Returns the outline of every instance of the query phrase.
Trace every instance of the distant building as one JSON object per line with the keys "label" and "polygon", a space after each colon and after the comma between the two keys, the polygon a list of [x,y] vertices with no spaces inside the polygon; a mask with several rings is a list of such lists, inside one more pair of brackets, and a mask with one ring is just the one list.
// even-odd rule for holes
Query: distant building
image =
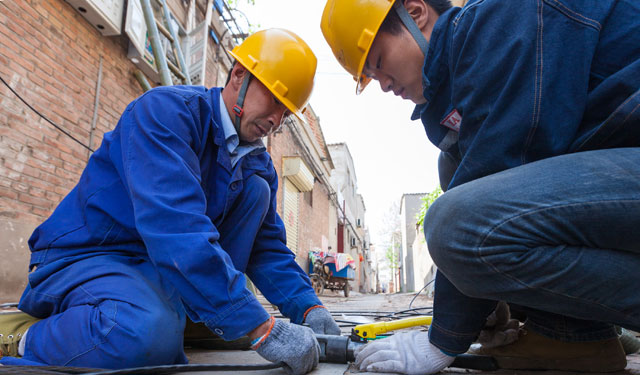
{"label": "distant building", "polygon": [[434,277],[435,269],[427,247],[423,232],[420,228],[416,226],[417,216],[421,208],[423,203],[421,198],[427,194],[423,193],[415,193],[413,194],[403,194],[400,205],[401,227],[401,235],[403,262],[402,273],[404,277],[404,284],[402,284],[402,291],[409,292],[417,292]]}
{"label": "distant building", "polygon": [[361,291],[370,291],[373,278],[370,260],[369,242],[364,219],[366,210],[362,196],[357,193],[357,180],[353,160],[346,143],[329,144],[328,147],[335,168],[332,172],[331,181],[336,193],[340,207],[338,211],[338,219],[336,231],[337,235],[337,252],[350,254],[356,261],[357,266],[356,279],[351,284],[352,290]]}

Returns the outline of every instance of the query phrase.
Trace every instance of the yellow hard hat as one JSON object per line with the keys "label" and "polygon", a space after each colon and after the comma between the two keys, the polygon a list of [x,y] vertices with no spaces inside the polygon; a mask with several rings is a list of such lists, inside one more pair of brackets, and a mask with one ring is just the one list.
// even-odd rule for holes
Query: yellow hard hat
{"label": "yellow hard hat", "polygon": [[317,63],[317,58],[308,45],[298,36],[293,32],[283,29],[267,29],[255,33],[250,36],[240,45],[233,48],[229,53],[244,67],[270,90],[272,94],[300,119],[304,121],[303,112],[312,92]]}
{"label": "yellow hard hat", "polygon": [[358,82],[356,90],[358,94],[364,89],[371,79],[362,74],[366,59],[375,38],[382,23],[394,5],[394,0],[328,0],[325,6],[321,21],[321,28],[325,38],[338,61],[354,78]]}

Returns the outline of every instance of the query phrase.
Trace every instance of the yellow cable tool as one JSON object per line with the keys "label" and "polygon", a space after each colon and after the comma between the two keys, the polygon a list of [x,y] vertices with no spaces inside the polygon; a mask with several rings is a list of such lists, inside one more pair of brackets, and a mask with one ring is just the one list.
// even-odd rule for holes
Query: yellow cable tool
{"label": "yellow cable tool", "polygon": [[420,316],[384,322],[380,322],[358,325],[353,328],[352,333],[363,339],[376,339],[377,335],[385,333],[390,331],[417,326],[430,325],[432,321],[432,316]]}

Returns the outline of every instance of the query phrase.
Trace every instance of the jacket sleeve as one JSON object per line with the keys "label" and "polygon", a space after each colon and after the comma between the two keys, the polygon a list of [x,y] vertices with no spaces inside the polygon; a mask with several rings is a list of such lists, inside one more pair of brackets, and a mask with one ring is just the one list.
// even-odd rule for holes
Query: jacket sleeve
{"label": "jacket sleeve", "polygon": [[151,261],[162,275],[176,288],[193,319],[204,322],[214,332],[229,341],[244,335],[268,319],[269,315],[246,287],[245,275],[235,269],[230,258],[218,243],[219,233],[206,213],[207,198],[202,187],[198,150],[204,147],[207,136],[201,123],[210,122],[211,112],[210,106],[196,94],[185,94],[167,89],[155,89],[140,97],[123,115],[120,121],[124,180],[130,192],[133,205],[136,227],[147,249]]}
{"label": "jacket sleeve", "polygon": [[276,210],[278,181],[276,173],[271,162],[269,162],[268,169],[272,172],[268,181],[271,189],[271,196],[270,207],[266,215],[261,228],[257,236],[247,270],[247,274],[269,301],[277,306],[284,315],[290,318],[293,323],[301,324],[304,319],[304,314],[309,307],[322,304],[315,293],[307,275],[296,262],[294,253],[285,245],[286,239],[284,224]]}
{"label": "jacket sleeve", "polygon": [[476,2],[463,10],[454,21],[454,29],[450,47],[449,64],[452,81],[452,101],[462,116],[459,141],[459,148],[462,159],[449,188],[491,174],[537,160],[566,153],[578,131],[587,99],[590,65],[593,52],[588,46],[595,45],[599,30],[571,17],[542,1],[510,1],[486,0]]}

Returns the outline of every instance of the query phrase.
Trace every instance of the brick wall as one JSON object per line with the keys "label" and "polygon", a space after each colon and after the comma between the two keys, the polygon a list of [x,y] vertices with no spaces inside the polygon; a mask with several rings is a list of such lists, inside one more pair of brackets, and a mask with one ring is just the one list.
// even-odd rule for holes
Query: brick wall
{"label": "brick wall", "polygon": [[[103,133],[113,128],[126,105],[142,92],[133,75],[134,66],[126,59],[126,40],[122,37],[103,37],[73,9],[63,1],[58,0],[24,1],[5,1],[0,4],[0,74],[21,96],[42,113],[88,146],[97,83],[99,62],[103,57],[103,74],[97,125],[93,141],[96,148],[100,143]],[[87,161],[88,151],[41,119],[16,98],[6,87],[0,85],[0,191],[0,216],[22,221],[37,222],[48,216],[60,200],[74,185]]]}
{"label": "brick wall", "polygon": [[[126,105],[142,92],[133,75],[134,66],[126,59],[127,41],[125,37],[103,37],[68,4],[60,0],[22,0],[0,2],[0,74],[25,100],[84,144],[88,145],[101,56],[103,61],[103,72],[96,128],[93,135],[93,147],[98,148],[104,133],[112,129]],[[3,287],[0,291],[0,300],[16,300],[25,284],[28,251],[26,241],[31,231],[50,214],[60,201],[76,183],[88,159],[88,151],[36,115],[14,96],[4,85],[0,85],[0,227],[4,228],[5,240],[0,246],[0,252],[10,260],[0,272],[3,276]]]}

